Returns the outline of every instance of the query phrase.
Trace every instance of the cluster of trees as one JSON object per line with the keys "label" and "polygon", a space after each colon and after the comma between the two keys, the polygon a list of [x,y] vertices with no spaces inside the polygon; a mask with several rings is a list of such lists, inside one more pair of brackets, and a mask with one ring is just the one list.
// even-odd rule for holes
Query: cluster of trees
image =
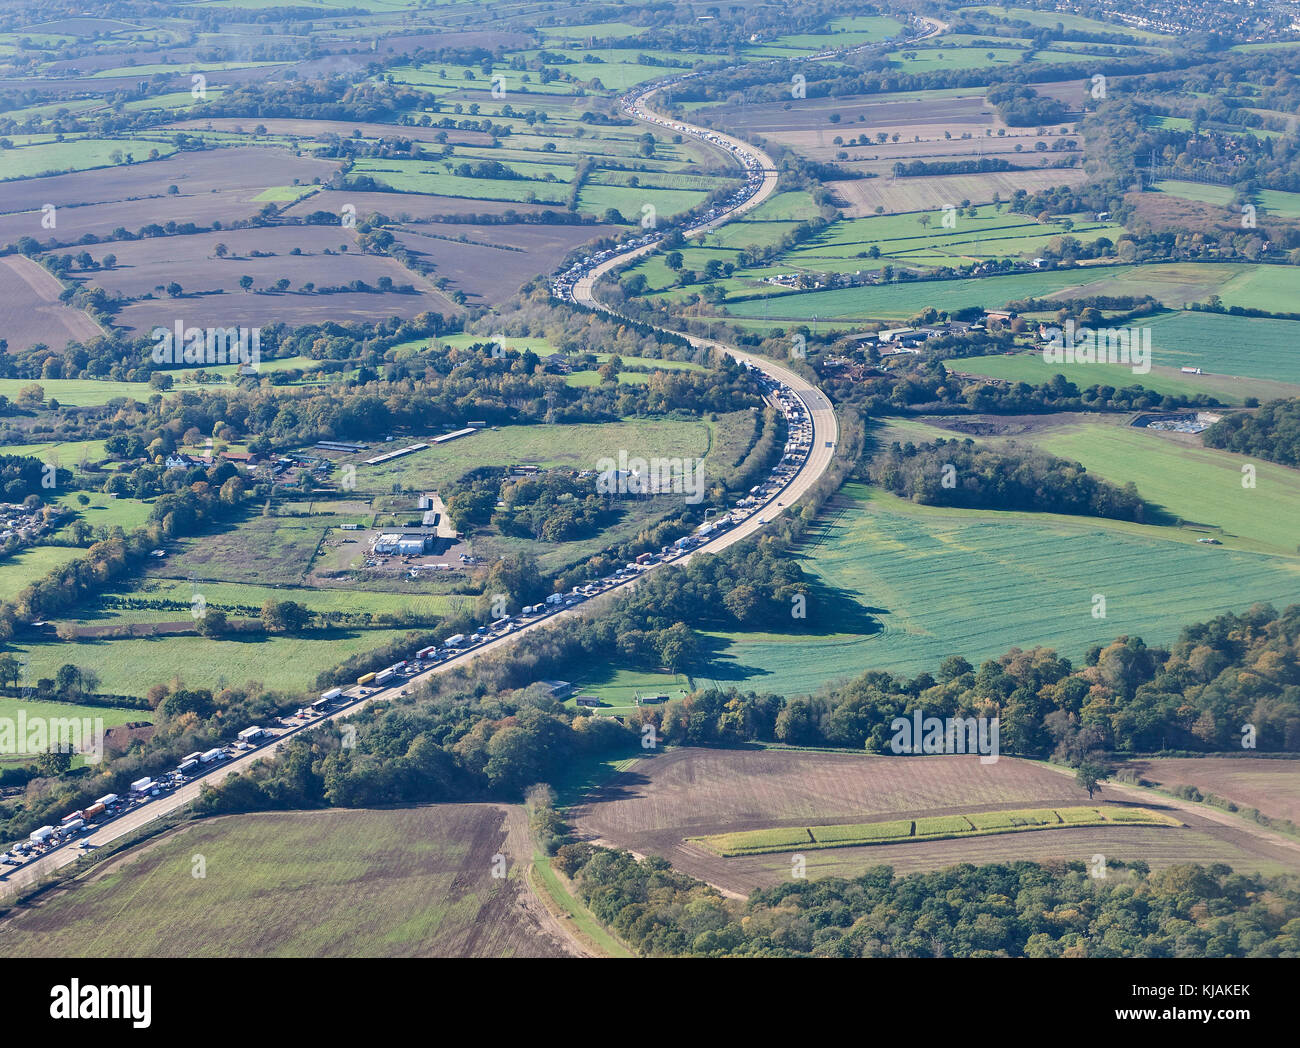
{"label": "cluster of trees", "polygon": [[18,503],[33,495],[40,496],[44,493],[58,488],[59,484],[69,482],[72,474],[66,469],[48,469],[37,457],[9,454],[0,454],[0,501]]}
{"label": "cluster of trees", "polygon": [[1059,124],[1067,118],[1069,111],[1066,105],[1058,99],[1039,95],[1035,89],[1024,84],[1010,83],[991,87],[985,96],[997,109],[999,115],[1007,125],[1017,127],[1028,127]]}
{"label": "cluster of trees", "polygon": [[1015,165],[1002,158],[985,157],[977,159],[946,161],[927,161],[917,160],[906,163],[900,162],[895,163],[893,170],[895,177],[907,177],[970,174],[1000,171],[1023,170],[1022,165]]}
{"label": "cluster of trees", "polygon": [[713,887],[674,870],[666,860],[581,844],[560,847],[555,865],[577,881],[580,897],[601,921],[642,956],[869,957],[1292,957],[1300,955],[1300,880],[1292,875],[1270,877],[1234,873],[1227,865],[1176,865],[1154,873],[1140,861],[1104,881],[1093,879],[1083,863],[961,865],[938,871],[897,876],[891,866],[875,866],[858,877],[794,880],[754,892],[746,901],[726,899]]}
{"label": "cluster of trees", "polygon": [[946,658],[935,675],[926,672],[908,680],[875,670],[809,697],[787,698],[719,690],[701,691],[670,707],[639,711],[639,719],[653,720],[669,742],[728,744],[756,740],[889,752],[890,721],[918,709],[936,717],[999,717],[1002,751],[1027,755],[1047,755],[1077,763],[1097,753],[1134,753],[1167,750],[1206,752],[1240,749],[1247,736],[1258,751],[1291,752],[1300,749],[1300,696],[1296,647],[1300,634],[1300,605],[1280,613],[1263,605],[1186,628],[1172,649],[1148,648],[1140,638],[1126,636],[1090,650],[1079,669],[1049,649],[1013,650],[974,669],[961,655]]}
{"label": "cluster of trees", "polygon": [[1226,416],[1202,433],[1203,442],[1207,446],[1255,456],[1292,467],[1300,467],[1300,399],[1289,399],[1267,403],[1253,414],[1237,413]]}
{"label": "cluster of trees", "polygon": [[1024,510],[1084,515],[1143,522],[1147,508],[1131,481],[1122,488],[1088,473],[1083,466],[1034,449],[1014,445],[997,449],[977,445],[972,439],[966,438],[920,444],[894,442],[871,461],[866,472],[873,483],[895,494],[923,504],[1006,510]]}
{"label": "cluster of trees", "polygon": [[152,507],[146,524],[128,535],[119,526],[106,538],[91,545],[85,555],[60,566],[26,586],[14,600],[0,603],[0,641],[12,638],[16,623],[53,617],[81,603],[106,585],[135,574],[152,550],[169,540],[196,533],[239,506],[245,497],[242,478],[230,477],[218,486],[204,479],[168,490],[158,496]]}
{"label": "cluster of trees", "polygon": [[657,371],[645,383],[572,387],[561,376],[545,373],[536,354],[510,349],[498,356],[499,348],[486,340],[481,345],[464,348],[431,347],[398,361],[360,368],[357,378],[332,387],[252,386],[203,394],[189,393],[105,412],[111,421],[128,421],[131,429],[157,434],[145,449],[152,456],[171,454],[189,430],[228,440],[249,439],[249,449],[260,454],[281,447],[298,447],[324,438],[379,439],[396,431],[427,433],[462,424],[468,416],[495,425],[549,421],[561,423],[611,421],[629,416],[685,412],[691,415],[733,411],[762,405],[761,392],[752,374],[727,359],[710,371],[683,370]]}
{"label": "cluster of trees", "polygon": [[[266,691],[254,684],[228,688],[214,694],[209,689],[190,689],[178,681],[152,686],[147,694],[153,731],[135,741],[125,753],[107,754],[103,762],[74,769],[46,767],[21,792],[0,800],[0,836],[15,840],[41,825],[57,822],[66,812],[85,807],[107,792],[129,793],[129,783],[145,775],[155,776],[175,766],[185,754],[208,748],[232,737],[239,729],[253,723],[266,723],[302,704],[302,696]],[[67,754],[53,754],[66,762]],[[84,683],[87,671],[80,671]]]}
{"label": "cluster of trees", "polygon": [[618,513],[617,508],[597,495],[593,479],[581,480],[567,473],[552,471],[525,477],[509,477],[505,469],[486,467],[472,472],[450,487],[446,507],[449,519],[457,531],[469,533],[490,523],[503,534],[551,542],[563,542],[591,536],[607,525]]}
{"label": "cluster of trees", "polygon": [[631,730],[610,718],[584,717],[563,709],[542,685],[501,696],[466,679],[439,683],[439,692],[410,704],[372,706],[348,719],[355,736],[346,747],[333,724],[291,741],[277,761],[264,764],[214,789],[204,789],[196,807],[203,813],[329,806],[354,807],[369,805],[492,798],[516,800],[534,783],[559,779],[574,761],[588,754],[626,751],[636,740]]}
{"label": "cluster of trees", "polygon": [[[950,374],[937,356],[948,354],[939,351],[908,367],[898,367],[854,381],[828,373],[821,382],[838,404],[851,404],[870,415],[925,413],[1038,414],[1062,411],[1169,411],[1190,407],[1218,407],[1217,399],[1206,394],[1162,394],[1138,384],[1121,388],[1099,383],[1082,389],[1060,373],[1037,385],[978,377],[964,378]],[[960,347],[960,339],[937,345]]]}

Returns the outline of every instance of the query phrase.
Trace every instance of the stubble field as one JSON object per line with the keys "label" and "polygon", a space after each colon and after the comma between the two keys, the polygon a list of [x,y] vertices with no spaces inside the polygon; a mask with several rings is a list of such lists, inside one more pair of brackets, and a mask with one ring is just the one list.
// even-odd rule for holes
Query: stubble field
{"label": "stubble field", "polygon": [[[568,955],[569,947],[524,884],[523,870],[533,854],[521,811],[490,805],[448,805],[377,811],[338,810],[225,817],[191,825],[133,851],[68,886],[44,902],[11,915],[2,926],[8,956],[229,957],[552,957]],[[506,878],[492,877],[495,855],[506,855]]]}

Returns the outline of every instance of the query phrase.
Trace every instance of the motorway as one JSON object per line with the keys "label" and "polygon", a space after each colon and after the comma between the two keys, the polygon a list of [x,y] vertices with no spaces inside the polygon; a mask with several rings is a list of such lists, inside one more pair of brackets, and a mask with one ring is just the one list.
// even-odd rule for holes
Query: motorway
{"label": "motorway", "polygon": [[[397,685],[377,692],[354,687],[345,690],[346,707],[285,731],[275,741],[226,762],[166,794],[130,810],[81,838],[97,848],[109,844],[195,801],[203,785],[217,786],[228,774],[248,771],[255,763],[275,755],[296,733],[314,728],[323,722],[344,719],[373,701],[392,699],[449,668],[463,666],[482,656],[510,646],[519,635],[545,626],[561,616],[584,614],[582,604],[555,613],[475,647]],[[802,401],[811,424],[811,441],[808,454],[796,474],[738,525],[669,563],[678,564],[701,554],[718,552],[755,534],[785,512],[821,478],[831,464],[839,431],[832,404],[816,386],[795,372],[764,357],[751,354],[709,339],[674,331],[698,347],[712,348],[758,368]],[[678,121],[670,121],[702,137],[707,133],[761,159],[764,176],[761,186],[754,194],[690,234],[701,234],[758,206],[776,189],[777,177],[771,158],[751,144]],[[70,842],[9,873],[0,872],[0,893],[11,893],[28,887],[76,861],[84,852]],[[573,287],[573,300],[594,309],[612,312],[595,298],[591,287],[603,273],[655,248],[653,243],[611,258],[583,277]],[[653,90],[638,98],[635,107],[645,113],[644,101]],[[643,122],[661,124],[665,120],[653,114]],[[638,575],[619,585],[633,586]],[[644,570],[659,570],[665,564],[656,564]]]}

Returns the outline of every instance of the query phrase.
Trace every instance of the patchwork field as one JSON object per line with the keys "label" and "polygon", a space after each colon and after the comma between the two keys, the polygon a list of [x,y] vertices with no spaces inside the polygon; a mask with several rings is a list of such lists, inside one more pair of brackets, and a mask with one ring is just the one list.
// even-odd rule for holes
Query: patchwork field
{"label": "patchwork field", "polygon": [[1161,819],[1184,825],[1107,824],[934,841],[914,841],[821,849],[793,842],[781,853],[723,858],[687,838],[754,831],[807,833],[808,826],[928,820],[995,823],[1022,809],[1129,808],[1127,795],[1119,805],[1107,786],[1091,805],[1069,775],[1040,764],[1004,757],[987,766],[974,757],[941,756],[904,758],[847,753],[677,748],[638,760],[569,810],[578,835],[642,854],[664,855],[678,868],[730,891],[745,893],[792,877],[794,853],[805,857],[808,877],[854,876],[871,866],[888,863],[901,873],[939,868],[962,862],[1088,860],[1100,852],[1109,862],[1143,860],[1156,867],[1176,862],[1229,861],[1237,868],[1277,870],[1296,862],[1293,855],[1249,834],[1156,801],[1137,801]]}
{"label": "patchwork field", "polygon": [[[248,815],[203,821],[172,832],[108,862],[33,907],[11,912],[2,923],[9,956],[230,957],[553,957],[570,955],[574,950],[525,885],[523,871],[533,855],[526,822],[519,809],[485,805],[450,805],[379,811],[338,810]],[[506,878],[491,875],[497,853],[507,856]],[[202,876],[194,875],[196,856],[203,856]]]}

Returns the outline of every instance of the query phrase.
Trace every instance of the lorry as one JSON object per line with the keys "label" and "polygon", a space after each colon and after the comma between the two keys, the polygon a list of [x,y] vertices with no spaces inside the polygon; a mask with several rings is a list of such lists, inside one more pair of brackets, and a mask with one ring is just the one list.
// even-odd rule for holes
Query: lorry
{"label": "lorry", "polygon": [[447,648],[458,648],[466,639],[464,634],[456,634],[445,639],[442,645]]}
{"label": "lorry", "polygon": [[98,799],[95,803],[98,805],[102,805],[107,808],[111,808],[118,804],[120,800],[120,796],[114,793],[110,793]]}
{"label": "lorry", "polygon": [[105,805],[97,802],[84,810],[84,817],[88,819],[94,818],[105,813],[107,809]]}
{"label": "lorry", "polygon": [[251,726],[239,732],[237,736],[238,740],[242,742],[251,742],[260,738],[266,732],[259,726]]}
{"label": "lorry", "polygon": [[190,759],[184,761],[177,767],[176,772],[183,776],[187,775],[198,767],[198,759]]}
{"label": "lorry", "polygon": [[321,693],[320,699],[326,702],[331,702],[341,697],[344,690],[340,687],[335,687]]}
{"label": "lorry", "polygon": [[29,841],[38,845],[46,843],[55,833],[55,827],[47,825],[32,832],[29,836]]}
{"label": "lorry", "polygon": [[654,556],[654,554],[648,552],[641,554],[635,558],[635,563],[638,565],[643,565],[651,562]]}
{"label": "lorry", "polygon": [[223,759],[226,755],[224,751],[220,748],[213,748],[201,754],[198,759],[200,763],[206,764]]}
{"label": "lorry", "polygon": [[132,793],[146,793],[152,788],[153,784],[152,778],[147,776],[131,782],[130,787]]}
{"label": "lorry", "polygon": [[437,653],[438,649],[436,645],[434,646],[430,646],[420,649],[416,654],[416,658],[422,660],[430,658]]}
{"label": "lorry", "polygon": [[396,672],[391,666],[379,672],[375,677],[375,684],[380,685],[386,684],[396,676]]}
{"label": "lorry", "polygon": [[560,605],[564,599],[563,594],[551,594],[546,597],[546,605]]}
{"label": "lorry", "polygon": [[376,673],[370,672],[357,678],[357,684],[360,686],[365,686],[373,684],[376,679]]}

